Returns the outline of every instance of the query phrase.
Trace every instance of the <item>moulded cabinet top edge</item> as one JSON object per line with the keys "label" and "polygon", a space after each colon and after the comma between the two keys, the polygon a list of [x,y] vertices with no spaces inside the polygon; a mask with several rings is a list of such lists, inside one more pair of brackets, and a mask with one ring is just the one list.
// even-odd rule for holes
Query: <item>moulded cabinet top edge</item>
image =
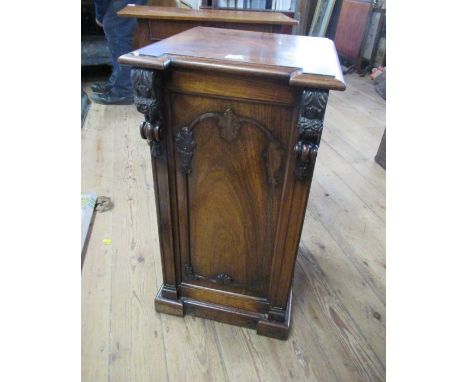
{"label": "moulded cabinet top edge", "polygon": [[117,13],[122,17],[133,17],[142,19],[171,20],[209,22],[232,22],[240,24],[264,24],[287,25],[297,25],[298,21],[280,12],[264,11],[266,12],[252,11],[218,10],[216,9],[191,9],[172,7],[128,5]]}
{"label": "moulded cabinet top edge", "polygon": [[120,63],[138,67],[162,70],[170,66],[207,69],[216,71],[263,76],[268,77],[287,78],[292,86],[321,88],[335,90],[345,90],[345,84],[335,47],[333,41],[323,38],[268,33],[214,28],[202,27],[196,27],[140,49],[120,57]]}

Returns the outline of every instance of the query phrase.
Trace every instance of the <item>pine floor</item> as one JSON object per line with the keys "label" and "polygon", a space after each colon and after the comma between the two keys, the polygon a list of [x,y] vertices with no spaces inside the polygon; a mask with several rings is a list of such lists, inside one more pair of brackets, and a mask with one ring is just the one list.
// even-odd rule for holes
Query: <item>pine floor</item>
{"label": "pine floor", "polygon": [[189,316],[183,318],[157,314],[154,310],[153,298],[162,280],[152,178],[147,144],[139,136],[138,127],[142,117],[133,106],[110,106],[92,105],[82,131],[82,190],[112,197],[114,209],[96,215],[82,272],[82,382],[207,381],[385,381],[385,171],[373,161],[385,126],[385,102],[377,95],[369,78],[346,76],[348,87],[345,93],[331,92],[325,119],[325,128],[320,148],[296,267],[293,292],[292,329],[287,342],[257,336],[255,331]]}

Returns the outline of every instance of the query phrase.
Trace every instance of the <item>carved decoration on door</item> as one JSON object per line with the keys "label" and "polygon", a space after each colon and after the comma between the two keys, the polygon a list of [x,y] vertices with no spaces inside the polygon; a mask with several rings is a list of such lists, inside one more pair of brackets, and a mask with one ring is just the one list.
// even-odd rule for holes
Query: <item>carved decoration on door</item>
{"label": "carved decoration on door", "polygon": [[188,264],[185,264],[185,274],[189,279],[196,280],[205,280],[209,281],[213,283],[222,284],[224,285],[233,283],[233,278],[227,273],[220,273],[212,277],[208,277],[200,275],[195,273],[192,266]]}
{"label": "carved decoration on door", "polygon": [[240,128],[240,121],[238,117],[233,113],[231,109],[227,109],[222,117],[219,118],[218,122],[221,129],[221,137],[225,139],[228,143],[232,141],[237,137],[238,132]]}
{"label": "carved decoration on door", "polygon": [[266,171],[269,183],[276,185],[279,183],[280,175],[283,163],[284,151],[279,142],[273,135],[271,131],[254,119],[241,117],[235,114],[233,110],[228,108],[223,113],[215,112],[210,112],[202,114],[192,121],[188,126],[184,126],[176,135],[176,149],[182,164],[182,169],[187,175],[191,173],[191,160],[193,156],[196,145],[193,130],[199,123],[207,119],[216,119],[220,130],[220,135],[226,142],[230,143],[236,139],[243,124],[252,124],[261,130],[267,137],[268,143],[263,153],[266,165]]}
{"label": "carved decoration on door", "polygon": [[178,153],[182,163],[182,169],[187,175],[191,173],[191,161],[196,144],[192,130],[189,127],[185,126],[179,132],[176,137],[175,144],[177,153]]}

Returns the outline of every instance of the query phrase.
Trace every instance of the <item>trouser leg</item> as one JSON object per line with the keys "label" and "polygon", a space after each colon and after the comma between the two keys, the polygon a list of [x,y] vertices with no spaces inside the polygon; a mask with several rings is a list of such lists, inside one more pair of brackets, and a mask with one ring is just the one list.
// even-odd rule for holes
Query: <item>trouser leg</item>
{"label": "trouser leg", "polygon": [[112,72],[110,77],[108,81],[110,85],[114,85],[115,81],[117,68],[118,64],[116,58],[118,57],[116,51],[116,45],[117,43],[114,28],[112,24],[112,20],[105,16],[104,18],[103,27],[104,32],[107,43],[107,46],[110,52],[111,58]]}
{"label": "trouser leg", "polygon": [[120,96],[132,96],[132,91],[130,73],[130,67],[120,65],[117,61],[120,56],[133,50],[133,36],[136,25],[136,20],[132,18],[124,18],[117,16],[117,12],[125,6],[128,1],[122,0],[115,0],[110,6],[104,17],[103,24],[110,51],[112,56],[113,70],[111,78],[113,87],[110,93]]}

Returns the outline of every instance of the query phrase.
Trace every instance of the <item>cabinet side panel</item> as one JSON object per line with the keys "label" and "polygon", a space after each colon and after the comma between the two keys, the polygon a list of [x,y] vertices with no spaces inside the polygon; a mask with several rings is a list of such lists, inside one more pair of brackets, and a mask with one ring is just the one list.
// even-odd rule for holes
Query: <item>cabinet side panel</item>
{"label": "cabinet side panel", "polygon": [[305,89],[302,94],[301,101],[294,118],[292,122],[296,125],[295,133],[291,134],[293,141],[289,144],[294,146],[295,157],[294,161],[290,161],[286,173],[285,190],[282,203],[271,272],[272,277],[269,294],[270,306],[269,318],[280,321],[286,321],[287,308],[299,243],[301,235],[310,188],[323,128],[323,122],[328,96],[328,91],[319,89]]}
{"label": "cabinet side panel", "polygon": [[167,128],[168,122],[165,117],[167,113],[164,107],[168,105],[165,101],[165,78],[164,73],[146,69],[132,68],[131,77],[134,93],[135,103],[137,110],[144,114],[144,119],[140,125],[140,136],[147,141],[150,147],[149,154],[151,158],[158,221],[158,225],[164,286],[162,290],[163,298],[177,298],[177,286],[178,282],[177,271],[177,262],[175,258],[174,246],[178,242],[174,239],[175,217],[172,199],[173,189],[170,179],[172,172],[169,167],[173,164],[173,160],[169,160],[168,154],[172,151],[164,132]]}
{"label": "cabinet side panel", "polygon": [[165,285],[175,288],[177,283],[174,259],[172,225],[172,218],[170,208],[170,200],[169,181],[167,165],[167,157],[164,155],[156,159],[152,157],[153,178],[155,189],[155,195],[158,219],[158,227],[161,252],[161,258],[163,269],[163,281]]}

